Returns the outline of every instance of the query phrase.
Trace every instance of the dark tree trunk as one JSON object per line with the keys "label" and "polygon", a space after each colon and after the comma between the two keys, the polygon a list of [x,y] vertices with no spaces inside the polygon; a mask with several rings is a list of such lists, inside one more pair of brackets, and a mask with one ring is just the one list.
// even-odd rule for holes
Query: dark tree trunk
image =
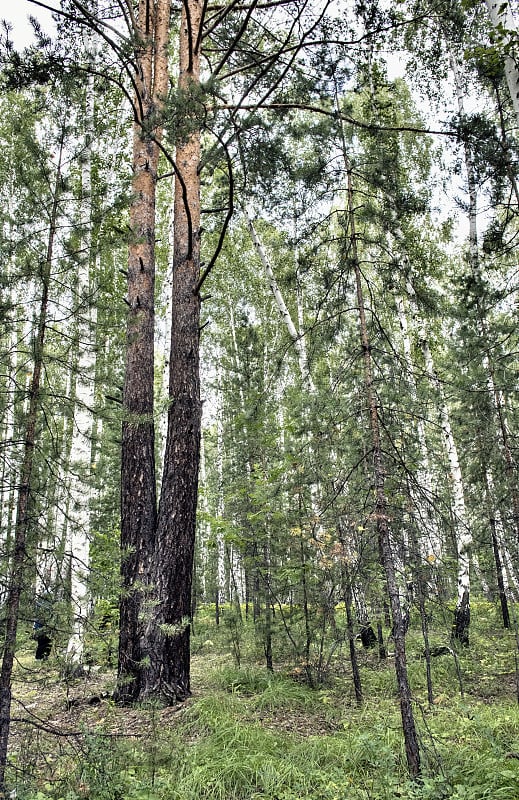
{"label": "dark tree trunk", "polygon": [[[361,705],[363,700],[361,679],[356,650],[355,643],[352,608],[352,591],[351,580],[346,559],[346,554],[343,552],[342,579],[346,616],[348,641],[354,688],[357,705]],[[341,544],[344,546],[343,540],[341,536]]]}
{"label": "dark tree trunk", "polygon": [[[307,676],[308,684],[313,687],[313,675],[310,660],[312,635],[311,631],[307,581],[307,564],[303,537],[301,534],[300,541],[301,573],[301,581],[302,597],[305,633],[304,665]],[[299,500],[301,511],[301,496]],[[300,531],[303,529],[301,524]]]}
{"label": "dark tree trunk", "polygon": [[63,130],[61,139],[52,207],[50,217],[49,233],[46,256],[42,269],[42,290],[37,329],[34,345],[34,367],[29,389],[29,404],[25,427],[24,453],[20,472],[14,540],[9,582],[5,607],[6,623],[5,636],[0,676],[0,796],[7,796],[5,782],[10,724],[12,693],[11,684],[19,620],[20,600],[25,587],[29,562],[28,555],[31,516],[30,511],[36,437],[41,394],[41,387],[49,296],[49,287],[58,216],[60,189],[62,183],[61,168],[64,134]]}
{"label": "dark tree trunk", "polygon": [[379,660],[385,660],[387,657],[387,649],[384,641],[384,637],[382,623],[379,619],[377,622],[377,636],[379,655]]}
{"label": "dark tree trunk", "polygon": [[491,517],[490,519],[492,543],[496,570],[496,575],[504,629],[508,629],[511,627],[507,596],[503,576],[503,568],[496,531],[496,523],[495,518]]}
{"label": "dark tree trunk", "polygon": [[169,28],[170,1],[162,0],[155,4],[140,0],[136,22],[136,62],[140,65],[135,82],[136,92],[135,103],[136,119],[133,132],[133,198],[130,210],[130,223],[132,238],[129,248],[127,284],[128,288],[127,350],[123,402],[121,481],[121,546],[122,550],[118,684],[115,696],[118,701],[127,703],[137,699],[141,691],[142,647],[146,610],[143,603],[150,580],[149,567],[152,562],[157,519],[153,413],[154,409],[155,203],[159,148],[157,143],[163,131],[157,124],[168,85],[167,47]]}
{"label": "dark tree trunk", "polygon": [[490,527],[492,545],[498,590],[504,629],[509,629],[511,626],[510,614],[508,604],[508,600],[505,585],[498,533],[496,522],[496,512],[494,507],[493,486],[492,474],[487,470],[483,470],[483,475],[485,487],[487,511]]}
{"label": "dark tree trunk", "polygon": [[[152,592],[153,606],[147,626],[145,643],[147,662],[143,670],[142,698],[152,696],[167,703],[185,699],[190,693],[190,617],[200,446],[201,409],[199,375],[199,336],[200,300],[197,289],[200,274],[200,134],[196,131],[177,145],[176,166],[178,172],[175,183],[173,276],[168,425],[157,529]],[[202,10],[199,0],[189,0],[183,7],[180,28],[180,59],[179,88],[188,92],[199,84],[199,53],[196,46]]]}
{"label": "dark tree trunk", "polygon": [[458,640],[462,646],[469,646],[470,614],[470,608],[469,591],[464,591],[461,603],[456,607],[452,632],[453,639]]}
{"label": "dark tree trunk", "polygon": [[424,644],[424,655],[426,662],[426,677],[428,700],[429,705],[432,707],[434,700],[431,665],[431,655],[429,637],[429,624],[427,614],[425,601],[426,597],[426,582],[424,578],[424,569],[420,561],[419,549],[416,532],[413,525],[411,534],[413,569],[414,580],[416,588],[416,601],[419,609],[422,633]]}
{"label": "dark tree trunk", "polygon": [[271,576],[270,553],[270,545],[268,539],[268,531],[265,531],[266,540],[264,544],[264,557],[263,576],[265,605],[264,628],[264,647],[266,663],[266,667],[269,672],[273,672],[272,630],[273,613],[272,608],[271,585],[270,587]]}

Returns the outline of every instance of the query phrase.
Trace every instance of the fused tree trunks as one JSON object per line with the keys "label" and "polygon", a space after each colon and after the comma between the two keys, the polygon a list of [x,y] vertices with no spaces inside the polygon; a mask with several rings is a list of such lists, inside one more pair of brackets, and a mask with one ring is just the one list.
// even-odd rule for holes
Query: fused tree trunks
{"label": "fused tree trunks", "polygon": [[[177,144],[176,159],[172,309],[168,425],[157,529],[149,620],[146,635],[146,665],[143,671],[143,696],[152,696],[169,703],[183,699],[190,694],[190,618],[192,573],[194,553],[201,418],[199,366],[199,335],[200,301],[197,289],[200,269],[200,131],[194,131]],[[202,6],[198,0],[190,0],[183,6],[180,29],[179,89],[187,93],[196,88],[199,81],[199,56],[196,43],[201,22]]]}
{"label": "fused tree trunks", "polygon": [[168,66],[167,49],[169,30],[170,0],[140,0],[136,22],[135,54],[137,66],[135,106],[136,117],[133,135],[133,199],[130,211],[131,240],[129,248],[126,302],[128,306],[126,372],[123,393],[122,457],[121,476],[121,545],[122,549],[119,660],[117,697],[121,701],[130,701],[139,697],[142,658],[143,617],[141,611],[143,593],[150,579],[148,567],[153,554],[157,517],[156,504],[154,405],[155,207],[159,143],[162,133],[160,117],[168,87]]}

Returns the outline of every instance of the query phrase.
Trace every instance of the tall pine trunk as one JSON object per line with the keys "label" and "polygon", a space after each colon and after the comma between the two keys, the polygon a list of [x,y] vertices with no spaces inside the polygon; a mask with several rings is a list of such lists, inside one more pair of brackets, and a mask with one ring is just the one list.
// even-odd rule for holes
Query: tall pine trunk
{"label": "tall pine trunk", "polygon": [[135,107],[136,117],[133,133],[133,161],[132,202],[130,210],[131,239],[129,250],[126,300],[128,307],[126,368],[123,392],[122,454],[121,471],[121,503],[122,593],[120,603],[120,631],[117,700],[126,702],[137,699],[140,693],[142,672],[143,604],[150,578],[149,567],[153,557],[157,519],[156,498],[154,408],[155,208],[159,146],[162,130],[160,118],[164,100],[168,90],[168,58],[167,54],[170,8],[170,0],[139,0],[136,28],[135,55],[138,71],[136,79]]}
{"label": "tall pine trunk", "polygon": [[[199,363],[199,336],[200,298],[197,290],[200,268],[200,133],[197,129],[177,144],[176,159],[172,307],[168,426],[157,528],[151,609],[146,634],[146,665],[143,672],[142,696],[152,696],[169,703],[186,698],[190,693],[190,637],[191,591],[195,536],[201,418]],[[198,0],[187,0],[182,9],[180,28],[178,89],[187,95],[198,87],[200,65],[197,41],[203,6]]]}

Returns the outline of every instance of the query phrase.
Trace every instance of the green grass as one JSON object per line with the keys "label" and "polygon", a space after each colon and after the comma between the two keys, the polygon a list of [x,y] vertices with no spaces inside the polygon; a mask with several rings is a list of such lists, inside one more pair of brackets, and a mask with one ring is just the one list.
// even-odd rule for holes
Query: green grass
{"label": "green grass", "polygon": [[[252,660],[237,668],[224,625],[218,630],[209,614],[201,621],[193,664],[194,699],[176,716],[153,708],[128,711],[107,706],[104,716],[75,749],[60,741],[57,751],[49,758],[49,745],[39,733],[26,739],[22,755],[31,770],[21,770],[16,781],[19,800],[395,800],[519,800],[519,710],[514,693],[515,638],[499,629],[496,609],[481,602],[474,607],[471,647],[457,652],[463,687],[462,697],[454,658],[449,654],[432,660],[435,703],[430,708],[426,701],[425,670],[421,639],[413,629],[408,636],[409,671],[422,756],[423,778],[419,784],[408,780],[392,659],[379,663],[376,651],[359,651],[365,700],[361,708],[355,705],[347,661],[334,663],[335,679],[324,688],[313,690],[301,683],[301,670],[292,673],[293,664],[278,664],[274,675]],[[130,717],[148,725],[146,735],[111,737],[104,725],[126,725]],[[242,631],[249,655],[253,650],[251,628]],[[440,628],[433,630],[435,644],[446,643]],[[21,752],[16,766],[21,769]]]}

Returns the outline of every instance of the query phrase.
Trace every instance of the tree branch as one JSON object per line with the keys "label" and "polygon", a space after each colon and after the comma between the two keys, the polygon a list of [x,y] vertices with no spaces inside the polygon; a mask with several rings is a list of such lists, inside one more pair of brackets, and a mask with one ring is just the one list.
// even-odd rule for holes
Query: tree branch
{"label": "tree branch", "polygon": [[218,133],[214,132],[212,133],[219,141],[223,149],[226,158],[229,181],[229,202],[226,216],[220,231],[219,239],[216,248],[208,265],[204,270],[194,290],[195,295],[199,294],[201,287],[210,273],[221,251],[229,224],[234,212],[234,180],[232,168],[232,162],[228,148],[226,144]]}
{"label": "tree branch", "polygon": [[460,139],[459,131],[430,129],[413,126],[385,126],[372,123],[366,123],[343,114],[339,114],[335,111],[325,109],[321,107],[305,103],[289,103],[268,103],[260,106],[259,103],[248,105],[238,105],[226,104],[218,107],[222,109],[238,111],[243,110],[252,111],[256,111],[260,108],[274,110],[301,110],[316,113],[337,119],[339,118],[353,126],[372,131],[414,132],[419,134],[440,135]]}

